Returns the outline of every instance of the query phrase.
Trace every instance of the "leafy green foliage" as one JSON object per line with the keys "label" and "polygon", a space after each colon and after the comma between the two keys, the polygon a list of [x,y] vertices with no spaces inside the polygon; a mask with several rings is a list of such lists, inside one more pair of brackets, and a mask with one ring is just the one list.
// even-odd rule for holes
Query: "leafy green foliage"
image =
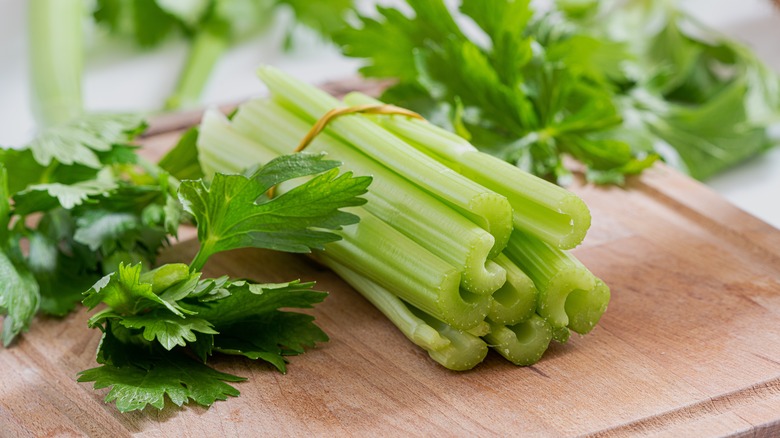
{"label": "leafy green foliage", "polygon": [[[357,223],[358,217],[339,209],[363,204],[366,200],[356,197],[366,192],[371,177],[353,177],[350,172],[339,175],[336,162],[322,160],[321,155],[299,154],[276,158],[249,176],[216,174],[208,187],[201,181],[184,181],[179,188],[179,196],[185,210],[195,218],[198,224],[198,237],[202,246],[193,264],[198,270],[211,254],[236,248],[249,247],[263,248],[293,252],[309,252],[311,248],[320,249],[326,243],[338,240],[339,236],[324,229],[335,230],[344,225]],[[319,173],[312,179],[273,199],[268,199],[266,193],[272,187],[287,180]]]}
{"label": "leafy green foliage", "polygon": [[[604,10],[596,17],[579,22],[582,30],[592,32],[595,37],[616,41],[627,47],[632,57],[624,68],[632,74],[633,86],[625,94],[623,104],[649,138],[672,145],[675,156],[666,153],[667,158],[698,179],[705,179],[775,145],[767,126],[780,120],[780,79],[748,49],[724,38],[714,30],[707,28],[678,10],[668,1],[654,2],[633,2],[617,10]],[[653,28],[648,25],[646,16],[666,24],[662,27]],[[600,16],[608,17],[599,27],[591,24]],[[628,26],[638,27],[639,31],[626,32]]]}
{"label": "leafy green foliage", "polygon": [[29,327],[30,321],[38,309],[40,297],[38,286],[33,276],[21,261],[21,255],[17,245],[18,240],[7,232],[10,221],[10,205],[8,201],[8,176],[5,168],[0,164],[0,279],[0,315],[4,315],[2,336],[4,346],[9,345],[17,334]]}
{"label": "leafy green foliage", "polygon": [[82,372],[80,381],[95,381],[95,388],[113,386],[105,401],[115,400],[120,411],[142,409],[147,403],[162,409],[165,394],[178,406],[190,399],[207,406],[227,395],[238,395],[237,391],[220,381],[237,381],[242,379],[215,371],[190,359],[185,353],[188,348],[203,361],[215,351],[268,361],[281,371],[286,371],[285,356],[299,354],[317,342],[327,341],[327,336],[313,322],[313,317],[280,309],[309,308],[323,299],[326,294],[310,290],[313,283],[253,284],[242,280],[236,281],[227,278],[200,280],[200,273],[189,273],[185,265],[170,264],[141,275],[139,266],[120,265],[118,272],[101,279],[87,294],[83,304],[93,307],[101,303],[110,306],[90,318],[90,326],[103,328],[104,336],[97,358],[103,366]]}
{"label": "leafy green foliage", "polygon": [[[626,2],[558,1],[558,7],[542,14],[532,12],[528,0],[462,0],[459,11],[448,9],[442,0],[406,1],[414,15],[407,15],[397,8],[377,7],[377,14],[359,16],[359,23],[334,37],[345,55],[368,59],[361,72],[366,76],[398,79],[382,99],[416,110],[434,122],[472,141],[477,147],[543,177],[566,181],[568,174],[561,157],[568,154],[585,164],[588,180],[601,183],[621,183],[626,175],[638,173],[652,164],[659,153],[672,162],[682,162],[683,168],[699,179],[707,177],[772,145],[766,129],[767,121],[777,119],[780,96],[778,78],[745,49],[694,23],[670,2]],[[676,160],[655,146],[668,142],[680,157]],[[471,20],[477,29],[458,25]]]}
{"label": "leafy green foliage", "polygon": [[229,396],[239,396],[239,391],[226,382],[239,382],[246,379],[217,371],[200,362],[196,361],[179,351],[174,352],[164,351],[157,347],[132,342],[133,335],[115,325],[108,324],[101,342],[98,359],[101,366],[83,371],[79,375],[79,382],[93,382],[96,389],[112,387],[105,399],[106,403],[115,401],[118,410],[125,412],[144,409],[148,404],[160,409],[164,408],[166,395],[174,404],[179,406],[191,400],[204,406],[209,406],[218,400],[224,400]]}
{"label": "leafy green foliage", "polygon": [[[349,173],[338,175],[337,163],[314,155],[298,154],[278,158],[248,173],[252,176],[217,174],[208,186],[202,180],[182,182],[178,191],[184,207],[197,221],[201,249],[191,266],[173,263],[143,273],[141,265],[118,264],[117,271],[98,280],[85,295],[83,303],[92,308],[104,303],[107,307],[89,318],[89,326],[103,329],[104,336],[96,358],[103,366],[82,372],[80,381],[94,381],[97,388],[112,387],[105,401],[115,401],[121,411],[142,409],[149,404],[162,409],[166,396],[178,406],[190,400],[206,406],[238,391],[224,382],[238,377],[220,373],[190,358],[194,356],[204,362],[215,352],[266,361],[282,372],[286,371],[286,356],[301,354],[306,348],[329,339],[314,323],[312,316],[280,309],[310,308],[324,298],[326,294],[311,290],[313,283],[256,284],[226,277],[203,279],[199,271],[209,256],[219,251],[245,246],[306,250],[340,238],[324,231],[356,222],[358,218],[339,209],[365,202],[357,196],[364,194],[371,178],[353,176]],[[267,193],[270,187],[301,177],[312,177],[277,198],[269,199]],[[191,161],[188,151],[171,153],[168,163],[173,168]],[[89,235],[101,235],[93,229]],[[92,210],[101,218],[100,210]]]}
{"label": "leafy green foliage", "polygon": [[130,140],[145,129],[145,123],[139,117],[131,115],[116,115],[94,114],[84,116],[74,119],[67,123],[49,128],[36,137],[28,146],[37,162],[43,166],[48,166],[54,161],[64,165],[80,164],[92,168],[102,168],[102,163],[97,153],[111,151],[114,144],[123,144]]}
{"label": "leafy green foliage", "polygon": [[[119,263],[139,262],[151,266],[159,250],[167,241],[166,233],[177,228],[181,217],[181,208],[165,173],[154,176],[141,169],[135,147],[125,144],[146,125],[136,116],[88,115],[45,131],[25,148],[0,150],[0,163],[10,182],[1,193],[4,219],[0,227],[0,245],[4,254],[4,270],[13,281],[7,282],[8,291],[2,313],[7,314],[4,334],[7,343],[28,324],[39,308],[47,314],[64,316],[83,298],[81,294],[107,273],[115,270]],[[26,241],[29,251],[24,253],[18,249],[21,241]]]}

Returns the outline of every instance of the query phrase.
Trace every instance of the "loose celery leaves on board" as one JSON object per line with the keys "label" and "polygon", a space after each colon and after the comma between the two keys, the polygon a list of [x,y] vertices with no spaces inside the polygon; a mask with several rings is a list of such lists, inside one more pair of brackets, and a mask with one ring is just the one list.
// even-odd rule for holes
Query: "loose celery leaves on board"
{"label": "loose celery leaves on board", "polygon": [[203,362],[214,352],[243,356],[268,362],[281,371],[286,372],[286,356],[299,354],[316,343],[329,340],[327,335],[313,323],[313,317],[283,309],[309,308],[323,300],[326,294],[311,290],[313,283],[254,284],[241,280],[230,280],[226,278],[200,280],[201,273],[190,273],[186,265],[172,264],[141,274],[140,265],[128,266],[121,264],[117,272],[105,277],[88,292],[84,303],[91,307],[103,303],[110,306],[90,318],[90,326],[101,328],[104,333],[97,357],[102,366],[81,372],[79,381],[95,381],[95,388],[112,387],[105,401],[115,401],[120,411],[143,409],[148,403],[161,409],[166,395],[179,406],[189,399],[206,406],[229,395],[236,396],[239,391],[222,381],[236,382],[244,379],[216,371],[186,354],[187,348]]}

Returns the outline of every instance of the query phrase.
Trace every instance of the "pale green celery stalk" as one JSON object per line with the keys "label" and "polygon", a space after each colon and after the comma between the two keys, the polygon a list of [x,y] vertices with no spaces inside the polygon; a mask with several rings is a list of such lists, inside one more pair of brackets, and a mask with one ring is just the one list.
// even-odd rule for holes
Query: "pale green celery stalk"
{"label": "pale green celery stalk", "polygon": [[279,155],[260,146],[255,142],[236,132],[226,117],[221,113],[215,110],[209,110],[204,113],[201,123],[197,141],[199,160],[204,173],[208,175],[218,172],[230,172],[235,173],[240,172],[253,165],[267,163]]}
{"label": "pale green celery stalk", "polygon": [[[310,152],[326,152],[329,158],[343,162],[342,169],[350,170],[359,175],[371,175],[373,179],[369,192],[365,196],[368,201],[365,208],[433,253],[462,271],[462,287],[469,292],[482,294],[494,292],[505,283],[506,273],[500,266],[487,259],[494,243],[492,235],[465,218],[445,204],[365,155],[327,134],[321,133],[306,150]],[[244,103],[230,122],[235,130],[279,154],[289,154],[310,129],[310,125],[271,100],[259,99]]]}
{"label": "pale green celery stalk", "polygon": [[82,23],[85,17],[84,0],[29,0],[28,5],[29,56],[32,79],[33,111],[39,125],[50,126],[66,122],[82,114],[83,109],[81,84],[84,60],[84,39]]}
{"label": "pale green celery stalk", "polygon": [[[451,206],[467,218],[492,234],[496,238],[490,257],[495,257],[504,247],[512,229],[512,207],[506,198],[464,177],[426,155],[364,117],[359,115],[348,115],[331,120],[326,130],[387,167],[399,175],[422,188]],[[342,103],[323,91],[309,84],[294,79],[271,67],[263,67],[258,73],[276,99],[306,119],[308,123],[313,123],[331,109],[345,107]]]}
{"label": "pale green celery stalk", "polygon": [[328,256],[384,287],[397,296],[423,311],[459,330],[469,330],[480,324],[487,315],[491,295],[479,295],[460,290],[460,274],[456,269],[362,208],[349,208],[350,212],[360,217],[360,225],[347,227],[338,232],[342,240],[324,245]]}
{"label": "pale green celery stalk", "polygon": [[343,279],[359,292],[380,311],[412,342],[427,351],[430,357],[448,369],[460,371],[470,369],[482,361],[487,353],[487,347],[484,341],[473,335],[456,330],[449,326],[428,316],[427,320],[434,322],[431,324],[419,316],[423,312],[411,310],[409,305],[383,287],[330,258],[326,252],[320,254],[319,258]]}
{"label": "pale green celery stalk", "polygon": [[567,252],[554,247],[536,238],[516,230],[512,235],[505,251],[506,256],[515,263],[533,280],[539,291],[537,313],[546,319],[554,328],[565,327],[583,335],[592,329],[606,310],[610,297],[609,288],[586,268],[573,256]]}
{"label": "pale green celery stalk", "polygon": [[165,109],[170,110],[193,106],[197,103],[216,63],[225,51],[229,44],[227,36],[206,28],[196,34],[191,44],[186,63],[179,76],[176,87],[172,95],[166,101]]}
{"label": "pale green celery stalk", "polygon": [[507,272],[507,281],[500,289],[493,293],[488,318],[494,322],[506,325],[516,324],[528,319],[536,312],[538,292],[532,280],[515,264],[507,256],[502,254],[493,260]]}
{"label": "pale green celery stalk", "polygon": [[534,314],[531,318],[524,322],[513,325],[504,325],[496,323],[491,323],[491,332],[482,337],[493,349],[515,365],[525,366],[531,365],[539,361],[547,349],[552,338],[553,331],[549,323],[539,316]]}
{"label": "pale green celery stalk", "polygon": [[[425,121],[395,116],[370,116],[379,124],[445,165],[484,186],[507,197],[514,210],[513,222],[515,227],[546,242],[563,249],[573,248],[582,242],[591,224],[591,216],[587,206],[581,198],[569,191],[524,171],[496,157],[480,152],[465,139]],[[376,104],[382,103],[359,92],[346,95],[345,102],[351,105]]]}
{"label": "pale green celery stalk", "polygon": [[[416,243],[361,207],[347,209],[361,218],[357,226],[349,226],[337,232],[343,239],[325,246],[328,256],[369,278],[410,303],[459,329],[468,330],[480,324],[487,314],[490,295],[478,295],[460,290],[460,274],[458,270]],[[205,160],[213,156],[221,156],[220,161],[210,163],[210,171],[236,173],[257,163],[248,156],[233,152],[232,144],[210,131],[215,127],[229,127],[224,120],[220,123],[203,123],[197,145],[200,157]],[[253,147],[264,154],[277,155],[252,140],[244,138],[245,144],[254,143]],[[285,193],[287,185],[282,184],[276,189],[280,196]],[[214,121],[219,121],[217,114],[212,112]]]}

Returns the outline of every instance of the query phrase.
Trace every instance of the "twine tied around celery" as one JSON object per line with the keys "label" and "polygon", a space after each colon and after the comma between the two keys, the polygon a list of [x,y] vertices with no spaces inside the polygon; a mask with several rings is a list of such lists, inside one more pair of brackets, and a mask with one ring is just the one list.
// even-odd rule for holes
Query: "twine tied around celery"
{"label": "twine tied around celery", "polygon": [[[326,113],[316,122],[294,150],[295,153],[303,151],[325,128],[331,121],[340,116],[352,114],[399,115],[421,120],[425,119],[419,114],[407,109],[388,104],[365,104],[348,107],[332,109]],[[267,190],[267,195],[269,199],[274,197],[276,185]]]}

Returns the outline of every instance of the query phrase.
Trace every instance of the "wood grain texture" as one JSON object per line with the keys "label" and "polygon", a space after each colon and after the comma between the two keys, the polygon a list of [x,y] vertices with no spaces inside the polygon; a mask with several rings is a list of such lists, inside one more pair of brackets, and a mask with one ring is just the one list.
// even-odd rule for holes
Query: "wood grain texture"
{"label": "wood grain texture", "polygon": [[[285,376],[262,364],[238,358],[217,358],[212,366],[250,379],[236,385],[242,395],[206,409],[197,406],[121,414],[102,400],[106,393],[75,381],[76,372],[93,366],[100,332],[86,329],[87,312],[82,309],[62,321],[40,317],[14,347],[0,351],[0,436],[377,436],[400,435],[429,436],[718,436],[722,435],[777,436],[780,432],[780,232],[732,206],[704,186],[665,167],[657,166],[623,188],[579,185],[571,188],[585,199],[593,212],[593,228],[576,255],[611,286],[613,298],[609,310],[590,336],[574,336],[567,345],[554,344],[537,365],[518,369],[493,353],[473,371],[460,373],[444,370],[403,337],[379,312],[334,274],[301,256],[258,250],[243,250],[215,256],[206,268],[207,274],[227,274],[267,282],[301,279],[318,281],[317,289],[331,292],[329,297],[312,312],[332,340],[293,360]],[[197,249],[193,241],[185,241],[164,252],[161,262],[189,260]],[[144,140],[153,152],[172,145],[177,134],[159,133]]]}

